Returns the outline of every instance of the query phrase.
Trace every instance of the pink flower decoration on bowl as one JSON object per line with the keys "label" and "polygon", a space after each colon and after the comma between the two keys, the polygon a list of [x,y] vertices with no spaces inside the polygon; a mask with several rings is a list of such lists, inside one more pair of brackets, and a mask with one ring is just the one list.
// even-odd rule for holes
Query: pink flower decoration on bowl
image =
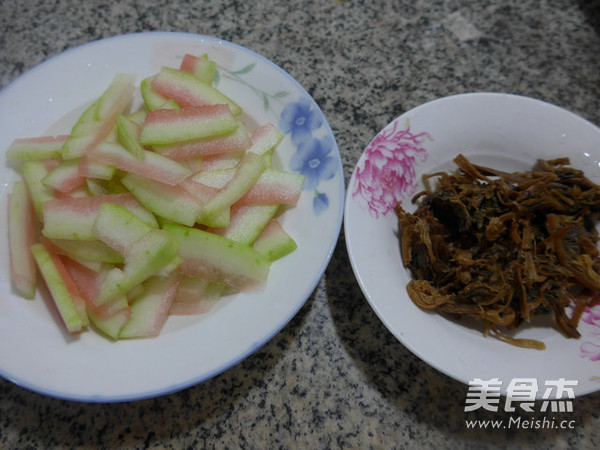
{"label": "pink flower decoration on bowl", "polygon": [[586,307],[582,318],[582,322],[598,327],[600,327],[600,304],[592,307]]}
{"label": "pink flower decoration on bowl", "polygon": [[355,176],[355,186],[352,196],[364,206],[375,219],[386,215],[393,210],[396,204],[404,199],[406,195],[411,194],[415,191],[417,182],[415,169],[418,162],[424,162],[427,157],[426,149],[421,145],[424,141],[431,138],[429,134],[425,132],[414,134],[411,130],[407,120],[405,128],[401,128],[397,119],[377,135],[365,150],[363,166],[357,168]]}
{"label": "pink flower decoration on bowl", "polygon": [[[580,354],[582,358],[586,358],[592,361],[600,361],[600,331],[594,331],[586,335],[586,340],[580,345]],[[600,305],[596,305],[593,307],[587,307],[584,312],[581,321],[596,327],[597,330],[600,330]]]}
{"label": "pink flower decoration on bowl", "polygon": [[600,332],[593,332],[587,337],[594,339],[595,342],[588,340],[582,343],[580,347],[581,357],[589,359],[592,361],[600,361]]}

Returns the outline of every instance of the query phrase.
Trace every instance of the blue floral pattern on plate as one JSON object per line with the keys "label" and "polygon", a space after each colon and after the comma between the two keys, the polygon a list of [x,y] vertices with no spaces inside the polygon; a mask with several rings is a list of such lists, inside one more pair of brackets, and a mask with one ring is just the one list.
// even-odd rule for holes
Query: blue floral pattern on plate
{"label": "blue floral pattern on plate", "polygon": [[304,190],[314,190],[313,209],[318,216],[329,207],[329,200],[326,194],[317,190],[320,182],[333,178],[337,170],[337,160],[333,153],[334,143],[329,135],[320,139],[315,137],[313,133],[323,126],[324,119],[320,111],[313,107],[309,99],[304,98],[286,105],[282,112],[279,127],[285,133],[290,135],[292,141],[296,147],[296,151],[290,161],[290,169],[305,176]]}
{"label": "blue floral pattern on plate", "polygon": [[[320,183],[333,178],[338,170],[338,161],[334,152],[335,144],[330,134],[320,138],[316,135],[323,128],[326,121],[322,113],[309,97],[301,97],[297,101],[286,103],[280,113],[278,126],[285,135],[289,135],[292,143],[296,150],[290,161],[290,169],[305,176],[304,191],[314,191],[313,202],[313,211],[318,215],[328,209],[330,203],[327,194],[318,189]],[[275,111],[273,100],[282,103],[283,99],[290,94],[286,91],[280,91],[270,94],[245,81],[242,76],[251,73],[255,66],[254,62],[238,70],[230,71],[221,67],[216,73],[215,84],[218,84],[221,77],[225,77],[249,88],[263,101],[264,109]]]}

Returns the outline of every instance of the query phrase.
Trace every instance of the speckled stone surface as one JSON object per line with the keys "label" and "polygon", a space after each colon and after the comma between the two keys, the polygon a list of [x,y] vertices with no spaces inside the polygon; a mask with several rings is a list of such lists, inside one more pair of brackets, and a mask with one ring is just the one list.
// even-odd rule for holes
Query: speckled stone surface
{"label": "speckled stone surface", "polygon": [[[215,36],[246,46],[282,66],[311,93],[329,119],[341,152],[347,182],[364,147],[380,129],[398,115],[422,103],[445,95],[476,91],[516,92],[555,103],[600,125],[600,3],[594,0],[424,0],[396,1],[328,0],[295,2],[261,1],[122,0],[115,2],[84,0],[1,0],[0,5],[0,83],[3,87],[37,64],[69,48],[98,39],[125,33],[154,30],[191,32]],[[576,400],[570,419],[575,420],[574,430],[467,429],[464,419],[507,419],[507,413],[464,413],[467,388],[428,366],[396,341],[371,310],[352,274],[342,234],[329,266],[318,287],[294,319],[266,345],[238,365],[207,382],[164,397],[122,404],[81,404],[43,397],[0,379],[0,448],[294,448],[317,449],[340,448],[598,448],[600,444],[600,392]],[[525,414],[523,418],[542,418],[536,414]]]}

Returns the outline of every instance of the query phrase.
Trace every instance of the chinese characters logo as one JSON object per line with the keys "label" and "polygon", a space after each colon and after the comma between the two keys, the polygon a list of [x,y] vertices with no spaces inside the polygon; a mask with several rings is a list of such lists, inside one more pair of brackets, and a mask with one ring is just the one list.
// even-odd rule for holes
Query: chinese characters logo
{"label": "chinese characters logo", "polygon": [[[573,412],[572,401],[575,397],[573,388],[578,385],[578,381],[561,378],[554,380],[546,380],[541,387],[536,378],[513,378],[506,387],[506,397],[504,401],[504,412],[514,412],[518,407],[527,412],[533,412],[537,393],[542,391],[540,411],[544,412],[548,411],[557,412]],[[501,403],[501,395],[502,381],[497,378],[486,380],[476,378],[469,382],[469,386],[464,412],[474,411],[481,408],[493,412],[498,411]]]}

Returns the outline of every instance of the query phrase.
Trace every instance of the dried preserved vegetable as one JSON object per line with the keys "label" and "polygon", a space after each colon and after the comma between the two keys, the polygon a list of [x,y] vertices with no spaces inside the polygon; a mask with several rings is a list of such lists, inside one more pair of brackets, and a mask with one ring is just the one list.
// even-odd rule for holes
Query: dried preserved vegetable
{"label": "dried preserved vegetable", "polygon": [[410,298],[419,307],[460,316],[467,315],[483,322],[485,332],[518,346],[542,349],[546,346],[538,340],[513,338],[508,332],[542,314],[552,314],[558,329],[568,338],[578,338],[577,324],[584,309],[600,301],[600,259],[596,244],[599,237],[595,225],[595,217],[600,210],[600,187],[586,178],[582,171],[570,167],[568,158],[538,161],[531,171],[509,173],[473,164],[462,154],[453,159],[459,170],[452,173],[439,172],[423,176],[427,185],[435,177],[437,186],[417,194],[412,200],[418,207],[414,213],[407,212],[398,204],[396,208],[399,225],[403,265],[411,271],[412,279],[406,287]]}

